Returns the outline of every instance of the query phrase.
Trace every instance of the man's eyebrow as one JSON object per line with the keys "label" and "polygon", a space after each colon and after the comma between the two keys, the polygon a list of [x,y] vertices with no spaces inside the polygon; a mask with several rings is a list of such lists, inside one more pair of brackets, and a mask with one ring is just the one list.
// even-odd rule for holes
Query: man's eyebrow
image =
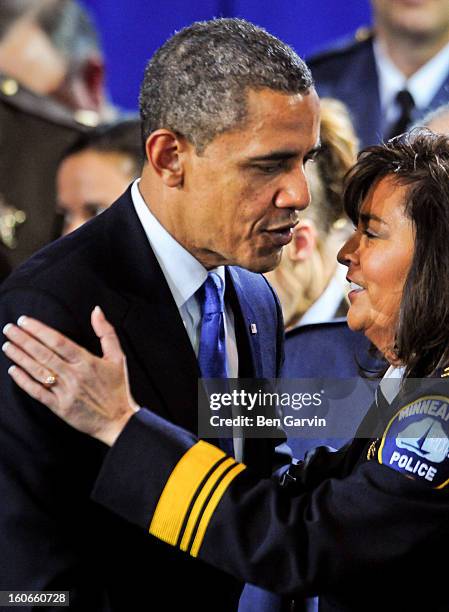
{"label": "man's eyebrow", "polygon": [[[248,162],[278,161],[287,160],[299,156],[301,153],[301,151],[296,149],[285,149],[287,150],[273,151],[266,154],[258,156],[250,157],[248,158]],[[318,144],[306,153],[304,157],[308,159],[316,155],[320,149],[322,145]]]}
{"label": "man's eyebrow", "polygon": [[380,217],[374,214],[368,213],[360,213],[359,218],[360,221],[364,224],[370,223],[368,222],[371,221],[376,221],[385,225],[387,225],[387,223]]}
{"label": "man's eyebrow", "polygon": [[299,150],[288,149],[287,150],[273,151],[268,153],[264,155],[248,157],[248,161],[250,162],[271,161],[275,161],[293,158],[299,155]]}

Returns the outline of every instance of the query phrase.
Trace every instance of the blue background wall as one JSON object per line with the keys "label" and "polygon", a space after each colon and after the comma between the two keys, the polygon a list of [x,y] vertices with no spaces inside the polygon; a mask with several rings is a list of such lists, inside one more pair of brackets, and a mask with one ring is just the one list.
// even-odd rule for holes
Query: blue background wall
{"label": "blue background wall", "polygon": [[137,96],[145,64],[154,51],[174,32],[196,20],[209,19],[215,16],[234,16],[243,17],[267,29],[291,45],[303,57],[334,39],[351,33],[361,25],[368,25],[371,20],[369,0],[158,0],[81,0],[93,16],[101,36],[107,66],[108,88],[114,103],[131,111],[137,109]]}

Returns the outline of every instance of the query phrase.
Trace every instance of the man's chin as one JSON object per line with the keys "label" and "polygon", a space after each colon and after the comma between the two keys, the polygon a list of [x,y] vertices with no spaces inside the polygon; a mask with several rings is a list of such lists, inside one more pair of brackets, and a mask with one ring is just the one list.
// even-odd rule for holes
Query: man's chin
{"label": "man's chin", "polygon": [[279,264],[281,260],[281,255],[282,251],[270,254],[257,257],[252,257],[248,259],[245,263],[238,263],[236,264],[252,272],[259,273],[264,273],[273,271]]}

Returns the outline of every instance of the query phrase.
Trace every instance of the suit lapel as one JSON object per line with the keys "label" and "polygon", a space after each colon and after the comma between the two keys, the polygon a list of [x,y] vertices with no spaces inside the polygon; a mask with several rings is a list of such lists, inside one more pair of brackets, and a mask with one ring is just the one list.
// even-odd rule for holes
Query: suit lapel
{"label": "suit lapel", "polygon": [[[251,326],[255,324],[257,330],[257,319],[248,301],[251,297],[243,287],[236,268],[231,267],[227,269],[227,286],[228,298],[232,306],[239,359],[239,378],[263,378],[263,368],[259,335],[251,332]],[[249,465],[262,476],[267,477],[271,474],[273,466],[273,459],[274,441],[270,439],[264,439],[246,438],[244,442],[244,462]]]}
{"label": "suit lapel", "polygon": [[[171,292],[138,218],[129,191],[110,209],[103,213],[107,251],[103,255],[111,286],[126,300],[127,306],[122,305],[112,321],[117,327],[127,354],[135,359],[148,378],[160,403],[148,407],[179,425],[193,432],[197,431],[198,386],[199,370],[196,357]],[[262,377],[263,370],[260,343],[258,333],[251,333],[251,325],[257,325],[257,320],[244,289],[237,270],[231,267],[227,269],[227,296],[233,309],[239,358],[239,377]],[[145,398],[136,397],[137,401],[145,402]],[[134,375],[130,372],[131,384]]]}
{"label": "suit lapel", "polygon": [[235,329],[239,358],[239,377],[244,378],[257,378],[262,376],[262,363],[260,345],[258,333],[251,333],[251,326],[256,326],[253,330],[257,330],[257,321],[254,312],[249,303],[236,269],[228,266],[227,271],[227,288],[229,285],[229,298],[234,315]]}
{"label": "suit lapel", "polygon": [[[377,72],[373,52],[372,41],[367,41],[365,50],[360,55],[357,61],[346,74],[342,82],[341,89],[338,96],[344,99],[352,112],[354,118],[359,118],[359,124],[355,126],[361,142],[361,148],[370,144],[376,143],[382,140],[381,114]],[[354,94],[354,83],[361,83],[360,89],[357,95]]]}
{"label": "suit lapel", "polygon": [[120,323],[121,331],[128,348],[147,375],[160,399],[160,406],[149,406],[150,408],[191,431],[197,431],[197,381],[199,373],[196,358],[179,312],[166,281],[135,211],[129,190],[116,205],[115,214],[108,219],[107,231],[109,240],[111,257],[110,266],[111,282],[115,283],[116,289],[128,302],[128,309],[123,315]]}
{"label": "suit lapel", "polygon": [[445,79],[442,85],[439,89],[436,94],[427,108],[419,112],[415,118],[417,120],[433,110],[437,109],[438,107],[447,103],[449,95],[449,73]]}

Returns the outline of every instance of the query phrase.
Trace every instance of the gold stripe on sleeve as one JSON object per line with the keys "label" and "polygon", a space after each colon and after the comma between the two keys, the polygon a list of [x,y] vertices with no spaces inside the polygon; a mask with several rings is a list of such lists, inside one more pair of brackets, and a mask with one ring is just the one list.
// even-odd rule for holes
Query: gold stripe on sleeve
{"label": "gold stripe on sleeve", "polygon": [[229,457],[226,461],[222,462],[213,472],[210,476],[207,481],[201,489],[191,511],[180,545],[181,550],[187,550],[191,537],[196,524],[203,509],[203,507],[211,492],[222,475],[235,461],[233,458]]}
{"label": "gold stripe on sleeve", "polygon": [[174,546],[176,545],[184,522],[191,503],[200,485],[213,466],[225,456],[224,452],[218,448],[204,441],[199,441],[184,454],[171,473],[159,499],[156,509],[151,521],[149,532],[156,537]]}
{"label": "gold stripe on sleeve", "polygon": [[226,475],[219,484],[210,499],[199,524],[197,532],[191,548],[190,553],[193,557],[197,556],[210,521],[215,510],[219,502],[229,486],[236,476],[246,469],[245,464],[237,463]]}

